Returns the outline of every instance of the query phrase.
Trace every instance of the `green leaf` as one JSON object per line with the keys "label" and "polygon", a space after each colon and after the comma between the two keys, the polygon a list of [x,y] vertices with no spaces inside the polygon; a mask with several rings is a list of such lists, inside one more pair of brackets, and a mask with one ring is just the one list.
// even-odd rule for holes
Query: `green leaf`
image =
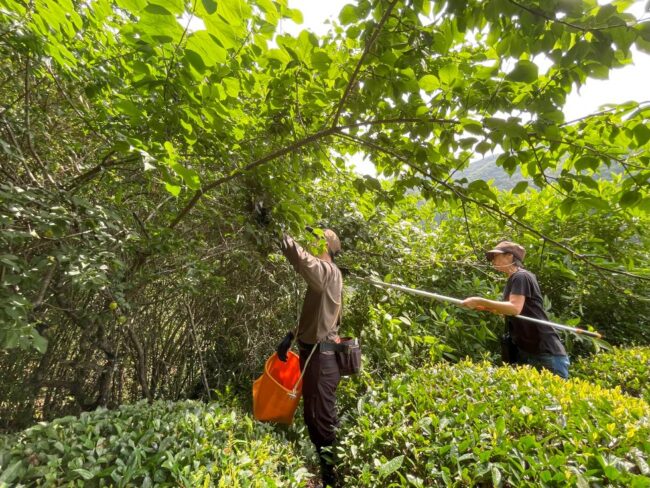
{"label": "green leaf", "polygon": [[136,31],[144,35],[143,37],[152,39],[157,43],[178,43],[183,35],[183,29],[173,15],[158,15],[145,12],[135,26]]}
{"label": "green leaf", "polygon": [[512,190],[513,195],[514,194],[519,194],[523,193],[527,189],[529,185],[527,181],[520,181],[522,182],[518,182]]}
{"label": "green leaf", "polygon": [[530,61],[526,60],[519,60],[516,65],[514,69],[507,75],[507,78],[513,81],[520,82],[531,83],[535,81],[538,77],[538,68],[536,64]]}
{"label": "green leaf", "polygon": [[342,25],[352,24],[358,20],[355,5],[348,4],[344,6],[339,15],[339,20]]}
{"label": "green leaf", "polygon": [[[217,44],[211,35],[206,31],[199,31],[192,33],[189,37],[185,49],[194,53],[199,57],[204,67],[209,67],[223,63],[227,60],[227,52],[224,48]],[[193,62],[193,65],[202,72],[202,67],[197,67],[196,62]],[[188,59],[192,62],[192,58]]]}
{"label": "green leaf", "polygon": [[21,337],[20,331],[12,329],[5,330],[5,335],[4,339],[2,343],[2,348],[7,349],[11,349],[17,347],[19,344]]}
{"label": "green leaf", "polygon": [[368,175],[366,175],[365,177],[364,175],[365,183],[365,188],[367,188],[371,189],[375,191],[381,191],[382,189],[381,183],[375,178]]}
{"label": "green leaf", "polygon": [[599,160],[592,156],[582,156],[575,162],[575,166],[576,170],[581,171],[586,169],[590,169],[595,171],[599,165]]}
{"label": "green leaf", "polygon": [[611,466],[607,466],[603,469],[605,474],[609,480],[614,481],[620,478],[621,474],[615,467]]}
{"label": "green leaf", "polygon": [[158,6],[163,8],[173,14],[177,15],[182,14],[185,10],[184,0],[148,0],[149,6]]}
{"label": "green leaf", "polygon": [[441,83],[445,85],[450,86],[454,83],[457,78],[459,73],[458,68],[455,64],[449,63],[440,68],[438,75]]}
{"label": "green leaf", "polygon": [[80,475],[84,480],[90,480],[94,478],[95,477],[93,473],[87,470],[82,468],[77,468],[79,469],[74,469],[73,471]]}
{"label": "green leaf", "polygon": [[319,71],[323,72],[328,70],[332,62],[332,60],[325,51],[314,51],[311,56],[311,63],[313,67]]}
{"label": "green leaf", "polygon": [[559,208],[560,212],[564,215],[570,215],[576,203],[576,199],[572,197],[567,197],[561,203]]}
{"label": "green leaf", "polygon": [[131,101],[129,100],[119,100],[114,106],[118,111],[132,118],[137,118],[141,117],[142,113],[140,107]]}
{"label": "green leaf", "polygon": [[631,190],[623,193],[619,200],[619,204],[624,208],[630,207],[636,204],[641,201],[642,196],[640,192],[636,190]]}
{"label": "green leaf", "polygon": [[194,190],[198,190],[200,187],[200,179],[198,174],[195,170],[186,167],[178,163],[171,163],[170,166],[174,172],[180,176],[188,187]]}
{"label": "green leaf", "polygon": [[39,353],[43,354],[46,352],[48,345],[48,340],[44,337],[40,335],[36,329],[32,330],[36,333],[32,335],[32,343],[34,347]]}
{"label": "green leaf", "polygon": [[462,118],[460,122],[461,122],[463,129],[473,134],[478,135],[483,135],[483,125],[478,121],[466,118]]}
{"label": "green leaf", "polygon": [[230,25],[245,28],[246,22],[251,14],[251,7],[243,0],[221,0],[217,2],[218,6],[218,14]]}
{"label": "green leaf", "polygon": [[492,200],[497,201],[497,197],[484,180],[475,180],[468,185],[468,189],[470,193],[483,195],[486,196]]}
{"label": "green leaf", "polygon": [[21,473],[25,469],[22,467],[23,461],[17,461],[11,465],[0,474],[0,483],[8,485],[15,480],[16,480]]}
{"label": "green leaf", "polygon": [[149,13],[160,15],[172,15],[172,12],[168,10],[164,7],[160,5],[154,4],[148,4],[145,8],[144,10]]}
{"label": "green leaf", "polygon": [[137,14],[147,6],[147,0],[116,0],[116,4],[121,8],[130,12],[134,14]]}
{"label": "green leaf", "polygon": [[291,20],[295,22],[297,24],[302,24],[304,20],[303,15],[301,11],[297,9],[288,9],[287,13],[288,13]]}
{"label": "green leaf", "polygon": [[502,476],[500,471],[497,466],[493,465],[491,467],[492,487],[498,487],[502,486]]}
{"label": "green leaf", "polygon": [[477,144],[475,148],[476,152],[483,154],[492,149],[492,144],[488,141],[485,140]]}
{"label": "green leaf", "polygon": [[394,472],[400,468],[403,462],[405,455],[400,455],[388,461],[379,467],[378,471],[381,478],[384,478]]}
{"label": "green leaf", "polygon": [[222,81],[226,88],[226,92],[230,97],[235,98],[239,97],[240,91],[240,84],[238,78],[232,78],[228,77],[223,79]]}
{"label": "green leaf", "polygon": [[645,123],[641,123],[636,125],[633,131],[634,135],[638,145],[641,146],[645,145],[650,139],[650,129]]}
{"label": "green leaf", "polygon": [[208,14],[213,14],[216,12],[217,8],[217,3],[213,0],[201,0],[203,6],[205,10]]}
{"label": "green leaf", "polygon": [[434,91],[440,87],[440,80],[436,76],[431,74],[427,74],[420,78],[418,82],[419,87],[426,92],[430,93]]}
{"label": "green leaf", "polygon": [[182,187],[166,182],[165,187],[168,192],[175,197],[178,197],[180,193]]}

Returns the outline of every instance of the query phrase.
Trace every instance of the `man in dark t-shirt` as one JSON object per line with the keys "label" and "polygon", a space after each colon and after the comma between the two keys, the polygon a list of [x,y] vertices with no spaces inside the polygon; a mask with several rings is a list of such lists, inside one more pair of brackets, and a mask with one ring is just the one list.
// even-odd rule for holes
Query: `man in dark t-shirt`
{"label": "man in dark t-shirt", "polygon": [[464,300],[463,305],[469,308],[480,310],[486,310],[506,316],[507,330],[516,348],[516,363],[527,364],[547,369],[563,378],[568,379],[569,359],[557,333],[551,326],[540,324],[514,317],[520,315],[548,321],[548,318],[543,308],[543,298],[535,275],[522,267],[525,251],[523,247],[513,242],[502,241],[485,254],[495,269],[509,276],[503,295],[502,301],[494,301],[479,297],[471,297]]}

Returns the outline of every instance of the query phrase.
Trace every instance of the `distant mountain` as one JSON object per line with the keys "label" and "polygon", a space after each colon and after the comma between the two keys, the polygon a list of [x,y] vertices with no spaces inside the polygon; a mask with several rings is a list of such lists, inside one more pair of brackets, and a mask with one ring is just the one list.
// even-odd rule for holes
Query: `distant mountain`
{"label": "distant mountain", "polygon": [[[520,171],[519,166],[511,176],[501,167],[496,165],[496,161],[499,155],[494,155],[482,159],[471,162],[468,167],[462,171],[457,172],[454,176],[454,180],[466,179],[468,183],[480,179],[486,181],[493,180],[496,187],[500,190],[510,190],[519,182],[528,180],[530,187],[537,187],[530,178],[524,178]],[[609,167],[605,167],[600,170],[600,179],[611,180],[613,174],[620,173],[624,171],[621,165],[614,161]],[[559,174],[559,172],[549,172],[549,175]]]}
{"label": "distant mountain", "polygon": [[527,180],[532,185],[532,181],[523,177],[518,167],[511,177],[502,167],[496,165],[496,161],[499,155],[493,155],[470,163],[467,169],[457,172],[454,176],[455,181],[465,178],[468,183],[480,179],[486,181],[493,180],[496,187],[501,190],[510,190],[519,182]]}

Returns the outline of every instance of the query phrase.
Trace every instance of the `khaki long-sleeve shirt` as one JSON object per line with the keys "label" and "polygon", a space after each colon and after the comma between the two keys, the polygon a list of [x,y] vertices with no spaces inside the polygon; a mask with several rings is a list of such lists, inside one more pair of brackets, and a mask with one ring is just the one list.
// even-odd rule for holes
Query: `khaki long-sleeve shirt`
{"label": "khaki long-sleeve shirt", "polygon": [[336,265],[315,257],[306,251],[289,236],[284,235],[281,247],[283,253],[294,268],[305,280],[308,286],[302,307],[297,336],[298,340],[308,344],[314,344],[318,342],[336,342],[338,335],[338,320],[341,307],[343,281],[341,272]]}

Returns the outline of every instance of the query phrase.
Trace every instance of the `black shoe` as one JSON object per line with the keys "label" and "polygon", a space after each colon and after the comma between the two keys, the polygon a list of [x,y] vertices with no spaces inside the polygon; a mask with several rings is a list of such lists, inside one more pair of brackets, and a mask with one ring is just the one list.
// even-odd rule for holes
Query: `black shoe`
{"label": "black shoe", "polygon": [[332,458],[332,454],[328,452],[329,453],[319,453],[320,465],[322,484],[323,488],[329,487],[334,488],[340,488],[336,474],[335,466]]}

